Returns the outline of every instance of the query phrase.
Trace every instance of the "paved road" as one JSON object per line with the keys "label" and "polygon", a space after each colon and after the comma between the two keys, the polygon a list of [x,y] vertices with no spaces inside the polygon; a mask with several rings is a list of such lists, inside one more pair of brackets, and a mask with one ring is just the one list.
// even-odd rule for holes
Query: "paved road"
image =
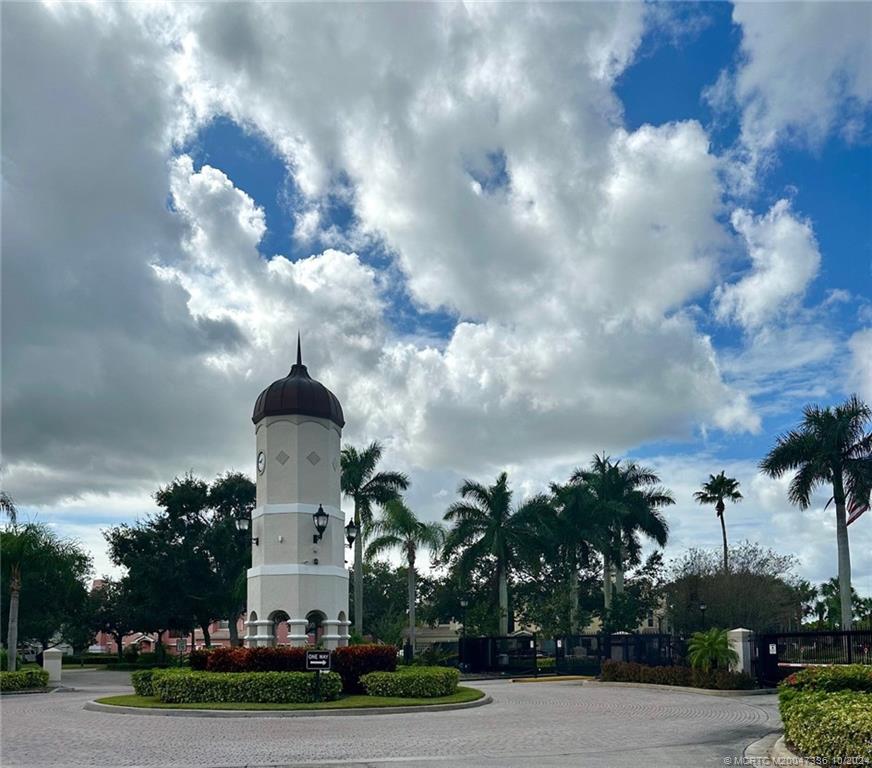
{"label": "paved road", "polygon": [[505,681],[475,683],[492,695],[495,703],[475,709],[436,713],[317,718],[218,719],[114,715],[82,710],[83,703],[94,698],[129,691],[125,673],[85,671],[65,674],[65,683],[79,689],[74,692],[5,697],[2,702],[2,764],[4,768],[157,766],[229,768],[243,766],[366,766],[390,768],[444,768],[450,766],[493,768],[675,766],[693,768],[724,765],[727,757],[739,758],[745,745],[780,727],[775,696],[718,697],[678,692],[586,686],[577,682],[515,684]]}

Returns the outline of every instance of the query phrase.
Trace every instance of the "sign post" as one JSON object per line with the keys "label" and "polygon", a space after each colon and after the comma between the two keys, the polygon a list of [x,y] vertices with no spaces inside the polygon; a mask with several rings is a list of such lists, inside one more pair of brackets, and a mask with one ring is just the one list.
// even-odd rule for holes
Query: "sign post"
{"label": "sign post", "polygon": [[316,702],[321,702],[320,675],[322,670],[330,671],[331,653],[327,650],[306,650],[306,670],[315,672],[315,684],[314,697]]}
{"label": "sign post", "polygon": [[177,655],[179,659],[179,666],[183,666],[183,657],[187,650],[187,640],[184,636],[177,639],[176,647],[177,649]]}

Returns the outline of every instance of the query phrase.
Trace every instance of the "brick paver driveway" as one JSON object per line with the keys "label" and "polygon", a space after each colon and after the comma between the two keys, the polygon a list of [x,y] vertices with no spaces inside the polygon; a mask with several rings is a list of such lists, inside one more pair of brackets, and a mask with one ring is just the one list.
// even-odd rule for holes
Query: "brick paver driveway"
{"label": "brick paver driveway", "polygon": [[780,727],[774,696],[717,697],[677,692],[588,686],[575,682],[513,684],[505,681],[476,683],[493,696],[494,703],[480,708],[448,712],[354,717],[219,719],[114,715],[82,710],[82,704],[91,699],[128,690],[124,673],[82,671],[65,675],[65,683],[80,689],[75,692],[4,697],[2,703],[2,766],[51,766],[166,766],[193,767],[341,765],[385,766],[391,768],[435,766],[537,767],[542,766],[675,766],[736,765],[745,745]]}

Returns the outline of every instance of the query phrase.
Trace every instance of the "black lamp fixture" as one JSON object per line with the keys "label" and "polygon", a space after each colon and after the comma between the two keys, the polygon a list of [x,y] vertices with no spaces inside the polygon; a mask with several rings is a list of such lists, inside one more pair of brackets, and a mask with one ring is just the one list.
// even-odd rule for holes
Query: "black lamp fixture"
{"label": "black lamp fixture", "polygon": [[347,542],[349,547],[352,547],[357,537],[358,533],[358,528],[353,519],[345,526],[345,534]]}
{"label": "black lamp fixture", "polygon": [[324,532],[328,526],[329,518],[328,514],[323,510],[323,506],[320,503],[318,509],[313,515],[313,520],[317,533],[313,537],[313,543],[318,543],[321,541]]}
{"label": "black lamp fixture", "polygon": [[699,609],[701,613],[702,619],[703,628],[706,629],[705,614],[707,607],[706,602],[699,602]]}
{"label": "black lamp fixture", "polygon": [[[244,517],[238,517],[235,522],[236,528],[240,531],[247,532],[250,528],[251,522],[250,518]],[[255,546],[259,545],[259,537],[253,537],[251,539]]]}

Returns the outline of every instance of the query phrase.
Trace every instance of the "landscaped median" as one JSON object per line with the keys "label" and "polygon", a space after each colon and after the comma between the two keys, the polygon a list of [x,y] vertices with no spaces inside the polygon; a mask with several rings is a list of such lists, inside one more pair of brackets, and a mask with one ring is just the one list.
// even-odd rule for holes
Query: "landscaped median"
{"label": "landscaped median", "polygon": [[872,762],[872,667],[861,665],[807,668],[786,678],[779,686],[779,705],[787,744],[794,751],[819,764],[851,764],[860,765]]}
{"label": "landscaped median", "polygon": [[[322,672],[316,688],[316,673],[296,672],[214,672],[179,669],[167,670],[141,670],[132,675],[135,695],[109,697],[96,701],[98,705],[151,709],[230,710],[248,711],[255,710],[333,710],[408,707],[430,707],[445,708],[468,705],[483,700],[485,694],[475,689],[458,686],[459,674],[456,669],[437,667],[403,667],[396,671],[375,671],[364,674],[352,683],[362,687],[367,694],[343,693],[343,678],[335,672]],[[348,677],[346,691],[352,684]]]}

